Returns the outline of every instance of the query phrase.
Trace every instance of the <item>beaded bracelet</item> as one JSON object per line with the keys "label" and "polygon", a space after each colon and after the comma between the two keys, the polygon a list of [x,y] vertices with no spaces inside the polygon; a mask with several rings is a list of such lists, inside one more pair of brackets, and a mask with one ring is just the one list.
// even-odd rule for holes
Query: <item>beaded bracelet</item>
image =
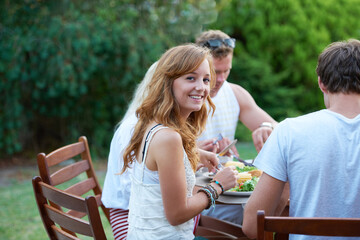
{"label": "beaded bracelet", "polygon": [[214,196],[213,197],[216,201],[219,197],[219,195],[216,189],[210,184],[209,184],[206,186],[210,189],[211,189],[212,192]]}
{"label": "beaded bracelet", "polygon": [[219,194],[223,194],[224,190],[224,189],[220,182],[216,180],[212,179],[214,180],[212,180],[209,182],[213,182],[220,186],[221,190],[221,193]]}
{"label": "beaded bracelet", "polygon": [[211,207],[215,207],[215,200],[213,196],[214,195],[208,187],[204,187],[204,190],[210,193],[211,199],[211,203],[210,207],[213,206]]}
{"label": "beaded bracelet", "polygon": [[197,191],[198,193],[201,192],[205,193],[208,198],[209,202],[206,208],[204,209],[209,209],[211,207],[213,200],[212,202],[212,197],[210,192],[209,189],[203,188],[201,188]]}

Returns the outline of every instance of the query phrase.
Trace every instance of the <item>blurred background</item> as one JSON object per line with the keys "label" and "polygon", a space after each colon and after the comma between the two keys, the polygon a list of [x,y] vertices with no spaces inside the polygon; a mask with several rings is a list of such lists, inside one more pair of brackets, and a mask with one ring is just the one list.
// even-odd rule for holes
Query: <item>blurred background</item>
{"label": "blurred background", "polygon": [[[142,79],[149,66],[168,48],[187,42],[193,42],[201,30],[220,29],[236,39],[233,67],[228,80],[241,85],[249,91],[260,106],[278,121],[291,117],[324,108],[322,96],[317,86],[317,77],[315,71],[318,54],[331,42],[351,38],[360,38],[360,23],[358,16],[360,9],[360,0],[182,0],[101,0],[54,1],[36,0],[0,0],[0,163],[31,160],[35,163],[36,153],[49,151],[63,145],[74,142],[82,135],[87,136],[94,160],[107,157],[108,151],[114,128],[125,112],[136,86]],[[240,141],[251,142],[251,134],[240,124],[236,136]]]}

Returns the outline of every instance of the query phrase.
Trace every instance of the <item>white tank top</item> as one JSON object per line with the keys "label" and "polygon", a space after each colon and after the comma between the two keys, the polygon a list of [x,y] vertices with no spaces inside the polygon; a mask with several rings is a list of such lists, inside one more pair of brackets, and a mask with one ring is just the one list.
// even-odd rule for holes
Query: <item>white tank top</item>
{"label": "white tank top", "polygon": [[229,83],[225,81],[215,97],[212,100],[217,108],[212,118],[211,113],[208,118],[205,131],[201,135],[198,140],[204,140],[217,137],[219,133],[231,140],[235,139],[235,134],[236,128],[239,118],[240,112],[240,108],[238,102],[234,93]]}
{"label": "white tank top", "polygon": [[[156,132],[167,127],[157,126],[150,130],[145,142],[143,158],[142,164],[135,161],[132,179],[132,186],[129,205],[129,216],[128,218],[129,226],[127,238],[129,240],[137,239],[142,240],[151,239],[194,239],[193,231],[194,223],[192,219],[182,224],[173,227],[168,221],[165,215],[160,186],[160,184],[153,184],[145,183],[144,179],[144,175],[149,173],[145,168],[146,157],[151,139]],[[187,195],[188,197],[192,196],[192,192],[196,181],[194,173],[185,151],[184,152],[184,163],[186,175],[187,189]]]}

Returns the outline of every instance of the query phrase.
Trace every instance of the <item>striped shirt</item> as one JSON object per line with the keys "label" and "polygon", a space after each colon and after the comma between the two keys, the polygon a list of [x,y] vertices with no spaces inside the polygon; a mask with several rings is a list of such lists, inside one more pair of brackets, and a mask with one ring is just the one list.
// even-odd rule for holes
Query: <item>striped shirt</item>
{"label": "striped shirt", "polygon": [[216,107],[215,112],[213,116],[209,115],[207,122],[205,131],[201,135],[198,140],[204,140],[217,137],[220,132],[224,138],[225,136],[231,140],[235,139],[235,133],[237,124],[239,119],[240,111],[240,107],[237,100],[235,95],[229,83],[225,81],[215,97],[212,99]]}

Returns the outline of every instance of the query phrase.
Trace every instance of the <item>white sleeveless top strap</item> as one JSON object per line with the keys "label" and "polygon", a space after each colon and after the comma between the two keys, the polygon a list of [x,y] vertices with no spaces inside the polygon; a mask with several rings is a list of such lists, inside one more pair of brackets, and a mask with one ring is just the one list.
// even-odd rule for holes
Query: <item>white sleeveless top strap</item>
{"label": "white sleeveless top strap", "polygon": [[[171,225],[166,218],[161,193],[160,184],[151,184],[143,182],[149,172],[146,171],[146,158],[149,146],[154,135],[158,131],[165,128],[164,126],[156,126],[155,128],[151,129],[145,141],[142,162],[135,161],[132,178],[133,178],[129,207],[129,216],[128,220],[129,224],[129,229],[127,239],[131,240],[136,239],[194,239],[193,230],[194,223],[192,219],[182,224],[175,226]],[[192,191],[195,185],[195,176],[185,151],[184,152],[184,164],[186,173],[187,191],[187,195],[188,197],[192,195]]]}
{"label": "white sleeveless top strap", "polygon": [[212,100],[216,107],[213,117],[210,113],[207,121],[205,130],[199,138],[198,140],[204,140],[217,137],[219,133],[231,140],[235,139],[235,133],[237,124],[239,120],[240,111],[240,107],[237,100],[235,95],[229,83],[225,81],[216,96]]}

